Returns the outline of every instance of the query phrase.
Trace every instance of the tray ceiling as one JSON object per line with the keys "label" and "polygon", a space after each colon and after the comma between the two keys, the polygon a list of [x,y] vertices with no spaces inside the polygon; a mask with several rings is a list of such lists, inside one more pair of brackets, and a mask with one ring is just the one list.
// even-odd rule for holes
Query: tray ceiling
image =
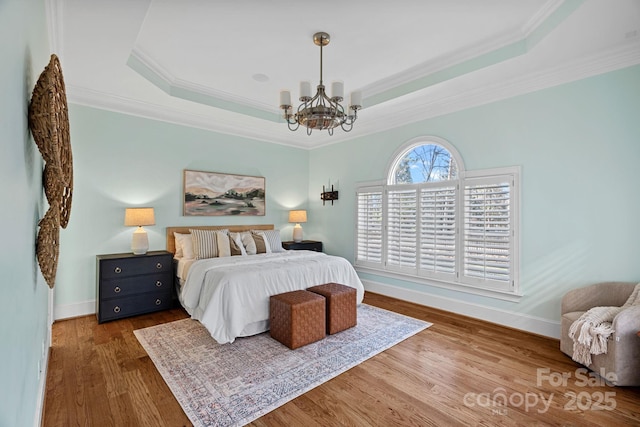
{"label": "tray ceiling", "polygon": [[[171,1],[149,0],[48,0],[47,5],[53,51],[60,57],[70,102],[303,148],[312,148],[381,131],[431,117],[634,64],[640,63],[640,3],[634,0],[599,1],[523,0],[434,0],[325,2],[322,9],[316,3],[287,0],[193,0]],[[362,90],[365,104],[351,133],[345,133],[338,129],[333,136],[317,132],[308,137],[304,131],[290,132],[280,117],[278,91],[288,88],[297,100],[299,81],[308,80],[315,88],[319,79],[319,48],[313,44],[312,35],[319,30],[331,34],[331,42],[324,50],[324,82],[328,87],[333,80],[344,81],[345,91]]]}

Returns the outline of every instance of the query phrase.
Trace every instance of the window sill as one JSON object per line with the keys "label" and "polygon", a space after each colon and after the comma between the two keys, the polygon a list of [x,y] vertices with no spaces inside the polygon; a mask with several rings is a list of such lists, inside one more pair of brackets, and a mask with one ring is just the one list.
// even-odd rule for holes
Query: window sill
{"label": "window sill", "polygon": [[414,283],[447,289],[486,297],[514,302],[519,302],[523,295],[522,293],[518,292],[505,291],[462,284],[457,282],[450,282],[428,278],[373,268],[355,265],[355,270],[359,273],[365,273],[400,280],[409,281]]}

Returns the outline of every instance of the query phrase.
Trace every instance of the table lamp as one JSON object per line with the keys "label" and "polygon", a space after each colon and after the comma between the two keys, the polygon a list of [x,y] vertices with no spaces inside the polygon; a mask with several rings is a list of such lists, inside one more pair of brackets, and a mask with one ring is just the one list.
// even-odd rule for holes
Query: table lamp
{"label": "table lamp", "polygon": [[293,210],[289,212],[289,222],[295,224],[293,231],[293,242],[301,242],[302,240],[303,232],[300,223],[304,223],[307,222],[307,214],[306,210]]}
{"label": "table lamp", "polygon": [[134,231],[132,240],[131,249],[135,255],[144,255],[148,250],[149,246],[147,233],[142,226],[155,225],[154,208],[125,208],[125,217],[124,226],[137,226],[138,228]]}

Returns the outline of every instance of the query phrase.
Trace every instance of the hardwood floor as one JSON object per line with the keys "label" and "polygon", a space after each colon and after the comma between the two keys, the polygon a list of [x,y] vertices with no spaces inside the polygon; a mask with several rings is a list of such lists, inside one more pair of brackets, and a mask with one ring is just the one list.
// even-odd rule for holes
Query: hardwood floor
{"label": "hardwood floor", "polygon": [[[366,303],[432,322],[433,326],[406,340],[282,406],[250,424],[255,427],[272,426],[452,426],[456,425],[509,426],[547,425],[568,426],[609,426],[640,425],[640,387],[609,387],[597,378],[579,370],[580,366],[559,351],[559,341],[371,293],[365,295]],[[97,325],[95,315],[57,322],[53,326],[53,340],[48,371],[43,426],[187,426],[191,424],[153,364],[133,334],[133,330],[188,317],[182,309],[172,310]]]}

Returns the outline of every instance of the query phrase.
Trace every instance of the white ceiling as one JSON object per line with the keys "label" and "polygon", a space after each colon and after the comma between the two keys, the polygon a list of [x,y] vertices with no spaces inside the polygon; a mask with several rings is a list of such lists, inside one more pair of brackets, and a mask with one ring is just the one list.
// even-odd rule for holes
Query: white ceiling
{"label": "white ceiling", "polygon": [[[303,148],[312,148],[365,135],[442,114],[640,63],[640,0],[482,0],[404,0],[392,2],[361,0],[316,2],[295,0],[46,0],[53,51],[60,57],[70,102]],[[362,90],[365,104],[351,133],[337,129],[333,136],[316,132],[308,137],[303,129],[291,133],[283,122],[278,109],[280,89],[289,89],[297,100],[299,81],[306,80],[317,86],[319,78],[319,49],[311,39],[316,31],[327,31],[332,41],[324,50],[324,85],[336,80],[344,81],[345,91]]]}

